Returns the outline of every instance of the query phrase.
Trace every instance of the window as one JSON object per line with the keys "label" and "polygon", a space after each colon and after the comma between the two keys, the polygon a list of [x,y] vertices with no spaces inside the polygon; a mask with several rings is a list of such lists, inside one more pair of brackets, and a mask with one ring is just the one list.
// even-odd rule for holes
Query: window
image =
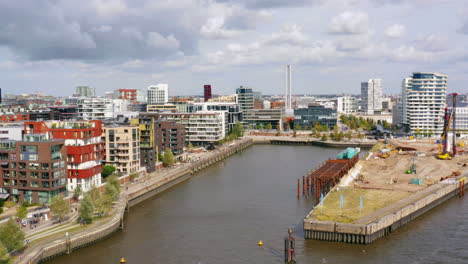
{"label": "window", "polygon": [[41,166],[42,170],[48,170],[49,168],[49,163],[42,163]]}
{"label": "window", "polygon": [[39,168],[39,163],[29,163],[29,166],[30,170],[38,170]]}
{"label": "window", "polygon": [[42,177],[40,178],[45,179],[49,179],[49,173],[47,172],[43,172],[42,175]]}

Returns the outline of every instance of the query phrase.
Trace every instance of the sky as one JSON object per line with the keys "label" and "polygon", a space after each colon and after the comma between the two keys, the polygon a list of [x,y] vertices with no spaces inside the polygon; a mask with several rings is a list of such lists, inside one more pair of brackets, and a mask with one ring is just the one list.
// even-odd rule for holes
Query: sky
{"label": "sky", "polygon": [[170,95],[201,95],[204,83],[212,85],[213,94],[232,94],[239,85],[250,87],[265,94],[279,94],[284,92],[285,64],[292,64],[293,94],[360,94],[360,82],[373,78],[382,78],[386,95],[400,93],[402,79],[417,71],[432,71],[448,74],[448,88],[450,92],[468,92],[468,11],[465,0],[154,0],[94,0],[80,1],[58,0],[26,0],[20,1],[0,0],[0,86],[4,93],[41,93],[62,96],[71,96],[76,86],[85,85],[95,87],[98,95],[121,88],[143,89],[152,84],[169,83]]}

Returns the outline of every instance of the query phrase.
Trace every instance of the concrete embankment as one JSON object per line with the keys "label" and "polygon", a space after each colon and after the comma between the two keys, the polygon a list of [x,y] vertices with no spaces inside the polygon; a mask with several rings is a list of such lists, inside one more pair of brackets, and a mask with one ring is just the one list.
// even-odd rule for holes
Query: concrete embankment
{"label": "concrete embankment", "polygon": [[370,148],[375,145],[377,141],[373,140],[346,141],[339,142],[331,141],[323,141],[309,138],[305,138],[297,137],[298,138],[279,136],[280,137],[270,136],[249,136],[257,143],[263,144],[284,145],[309,145],[327,147],[342,148],[351,147]]}
{"label": "concrete embankment", "polygon": [[391,205],[380,209],[351,223],[344,223],[314,220],[310,215],[304,220],[305,239],[310,239],[351,243],[362,244],[368,244],[394,231],[405,224],[451,198],[460,194],[461,190],[466,187],[461,180],[466,178],[466,174],[448,182],[440,182]]}
{"label": "concrete embankment", "polygon": [[197,161],[183,165],[179,168],[175,168],[155,176],[145,182],[133,187],[128,190],[122,192],[121,197],[115,204],[112,217],[111,217],[98,226],[92,227],[79,232],[43,245],[36,246],[29,249],[20,257],[15,260],[15,263],[28,264],[33,263],[37,263],[61,254],[68,254],[74,250],[91,244],[108,236],[120,229],[124,229],[124,215],[130,211],[130,207],[135,205],[189,178],[193,174],[240,151],[241,151],[256,143],[250,138],[246,138],[235,143],[221,148],[209,153],[202,157]]}

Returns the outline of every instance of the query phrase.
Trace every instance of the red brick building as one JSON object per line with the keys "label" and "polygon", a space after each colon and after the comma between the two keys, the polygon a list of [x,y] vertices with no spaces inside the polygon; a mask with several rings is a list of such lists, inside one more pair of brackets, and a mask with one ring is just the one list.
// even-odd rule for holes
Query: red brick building
{"label": "red brick building", "polygon": [[45,134],[31,134],[25,135],[23,140],[19,141],[7,140],[0,140],[0,193],[10,195],[9,199],[18,202],[22,202],[26,201],[38,203],[49,203],[53,196],[66,192],[67,179],[66,156],[66,152],[63,139],[48,139]]}
{"label": "red brick building", "polygon": [[46,134],[48,138],[59,139],[64,139],[66,148],[67,171],[67,189],[72,192],[79,184],[83,191],[87,191],[93,186],[101,186],[101,181],[102,163],[100,161],[104,159],[105,151],[105,143],[101,141],[102,131],[102,122],[98,120],[93,121],[67,121],[27,122],[24,124],[25,128],[25,134]]}

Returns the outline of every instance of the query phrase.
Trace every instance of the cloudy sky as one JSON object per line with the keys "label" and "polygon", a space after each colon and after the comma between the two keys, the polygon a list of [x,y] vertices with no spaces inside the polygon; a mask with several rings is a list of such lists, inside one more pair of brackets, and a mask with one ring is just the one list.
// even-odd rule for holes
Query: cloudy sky
{"label": "cloudy sky", "polygon": [[40,92],[65,96],[73,93],[75,85],[95,86],[99,94],[121,88],[145,89],[149,84],[168,83],[171,95],[202,94],[202,84],[212,84],[214,94],[231,94],[241,84],[266,94],[278,94],[284,90],[284,65],[288,63],[293,66],[293,89],[295,94],[360,93],[360,81],[372,78],[383,78],[385,93],[398,94],[402,79],[414,71],[434,71],[449,74],[449,91],[468,92],[468,8],[465,0],[94,0],[80,1],[58,0],[0,0],[0,87],[8,93],[31,93]]}

